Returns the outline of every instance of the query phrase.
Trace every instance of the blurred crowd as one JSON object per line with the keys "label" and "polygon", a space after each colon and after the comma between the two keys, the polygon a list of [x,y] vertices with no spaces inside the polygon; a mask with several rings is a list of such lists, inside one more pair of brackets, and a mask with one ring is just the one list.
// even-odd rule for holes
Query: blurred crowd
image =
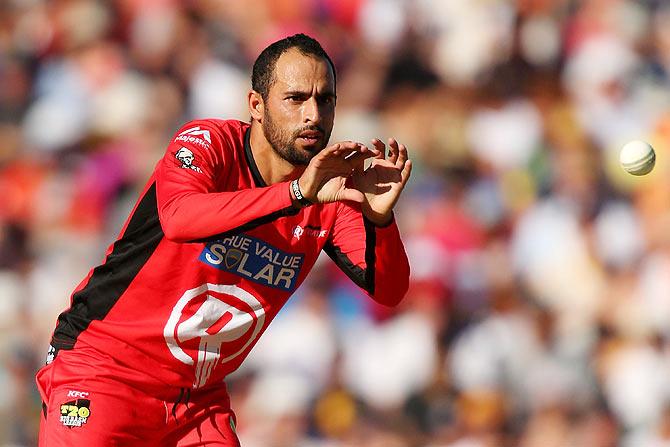
{"label": "blurred crowd", "polygon": [[[0,4],[0,446],[35,446],[41,405],[32,376],[43,363],[57,314],[68,306],[70,291],[104,255],[175,130],[188,119],[210,117],[248,119],[245,101],[253,60],[268,43],[299,31],[318,38],[338,66],[338,108],[332,141],[395,137],[408,146],[416,167],[396,212],[412,268],[410,292],[397,309],[374,306],[326,257],[275,321],[244,364],[228,381],[244,447],[670,447],[670,10],[670,3],[660,0],[5,0]],[[649,141],[657,150],[657,166],[649,176],[635,178],[618,167],[618,149],[631,138]]]}

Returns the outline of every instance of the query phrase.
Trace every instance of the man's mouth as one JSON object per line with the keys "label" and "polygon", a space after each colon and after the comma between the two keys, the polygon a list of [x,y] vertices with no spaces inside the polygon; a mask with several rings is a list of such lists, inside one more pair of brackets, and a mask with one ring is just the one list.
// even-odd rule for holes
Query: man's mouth
{"label": "man's mouth", "polygon": [[314,130],[304,131],[299,134],[297,140],[301,140],[304,145],[313,145],[317,143],[321,139],[323,135],[321,132]]}

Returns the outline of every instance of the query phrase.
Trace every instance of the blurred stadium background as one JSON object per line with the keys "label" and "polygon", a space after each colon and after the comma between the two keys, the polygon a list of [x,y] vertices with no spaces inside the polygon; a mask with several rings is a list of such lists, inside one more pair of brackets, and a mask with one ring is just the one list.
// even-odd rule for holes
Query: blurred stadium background
{"label": "blurred stadium background", "polygon": [[[1,0],[0,9],[0,446],[35,446],[40,404],[32,376],[43,363],[57,313],[67,306],[70,291],[102,257],[175,129],[187,119],[199,117],[247,118],[245,100],[253,59],[268,42],[299,31],[319,38],[338,66],[338,111],[332,140],[396,136],[410,148],[416,169],[396,213],[412,264],[411,288],[403,305],[392,310],[375,307],[326,259],[267,332],[242,369],[229,381],[244,447],[583,447],[670,447],[670,41],[670,4],[662,0],[231,0],[211,1],[139,0]],[[657,148],[657,170],[642,179],[626,175],[617,164],[618,149],[629,139],[647,139]]]}

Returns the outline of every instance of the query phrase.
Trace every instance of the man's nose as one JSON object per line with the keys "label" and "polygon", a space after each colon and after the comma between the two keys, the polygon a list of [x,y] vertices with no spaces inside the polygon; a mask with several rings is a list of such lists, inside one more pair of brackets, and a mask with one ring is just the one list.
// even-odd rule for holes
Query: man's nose
{"label": "man's nose", "polygon": [[303,112],[303,122],[308,123],[313,123],[318,124],[321,118],[321,114],[319,109],[319,105],[315,97],[311,97],[303,103],[304,107]]}

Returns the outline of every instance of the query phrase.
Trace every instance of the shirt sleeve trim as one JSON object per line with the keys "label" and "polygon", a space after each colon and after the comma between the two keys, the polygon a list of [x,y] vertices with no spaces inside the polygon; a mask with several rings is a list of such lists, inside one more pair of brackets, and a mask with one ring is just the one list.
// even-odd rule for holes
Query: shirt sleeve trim
{"label": "shirt sleeve trim", "polygon": [[327,242],[324,247],[324,251],[349,278],[357,285],[368,292],[370,295],[374,295],[375,288],[376,236],[375,224],[364,218],[364,224],[366,239],[365,259],[366,265],[366,270],[356,265],[336,246],[331,242]]}

